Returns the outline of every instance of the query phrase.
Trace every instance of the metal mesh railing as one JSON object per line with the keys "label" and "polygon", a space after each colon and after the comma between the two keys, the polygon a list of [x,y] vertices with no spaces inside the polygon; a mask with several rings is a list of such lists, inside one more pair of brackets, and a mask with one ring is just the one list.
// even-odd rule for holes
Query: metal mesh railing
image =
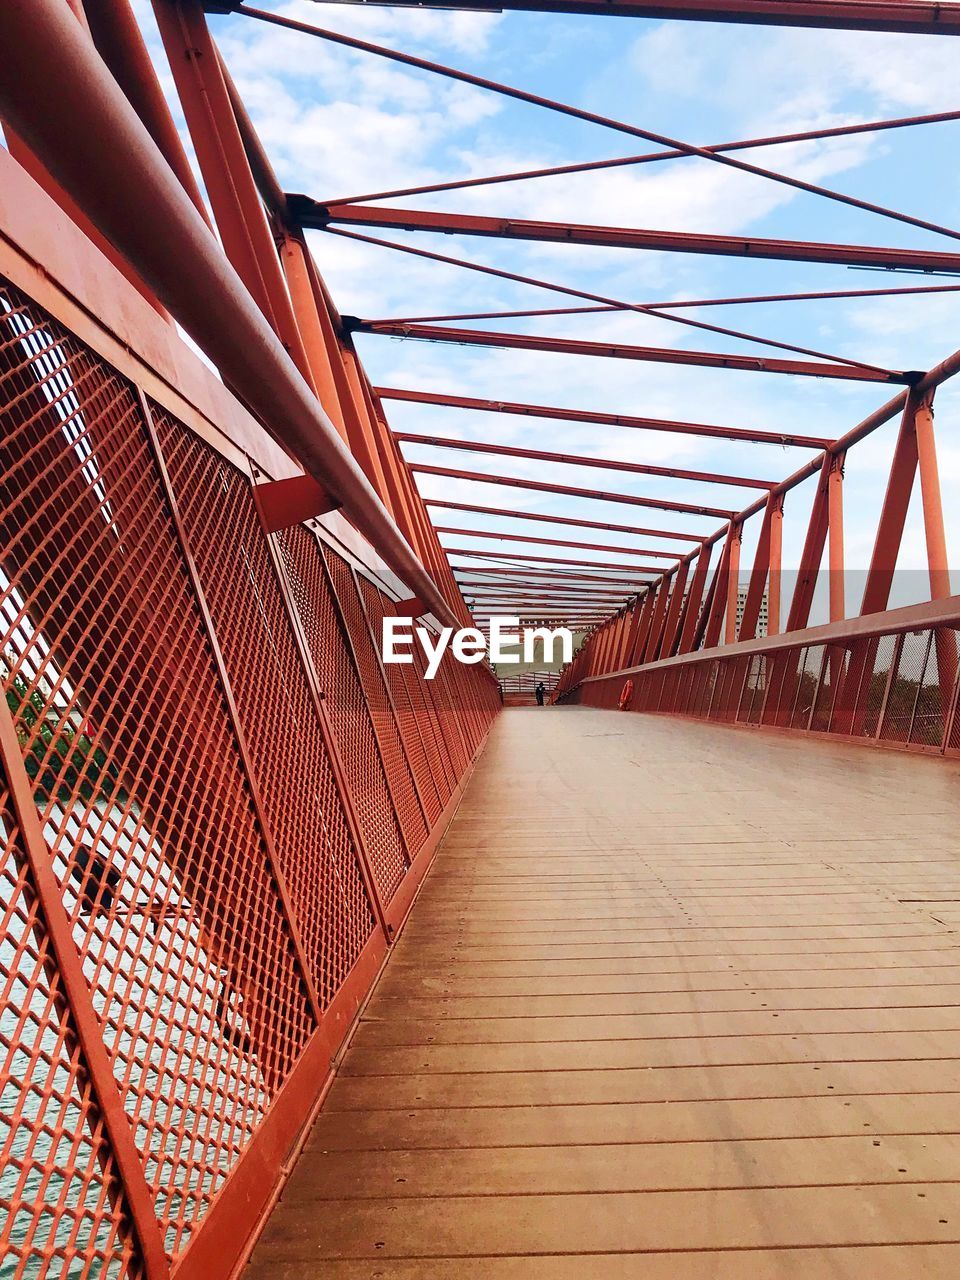
{"label": "metal mesh railing", "polygon": [[[250,1187],[238,1174],[261,1131],[275,1135],[256,1150],[257,1195],[265,1202],[285,1154],[277,1132],[290,1134],[322,1087],[330,1058],[376,968],[376,951],[388,944],[382,921],[498,708],[497,685],[487,670],[445,671],[444,732],[452,742],[431,790],[440,747],[415,758],[421,799],[350,566],[303,527],[267,538],[256,517],[250,479],[13,287],[0,284],[0,672],[5,694],[0,713],[0,912],[5,924],[0,950],[0,1274],[11,1277],[164,1275],[198,1239],[215,1205],[236,1194],[235,1218],[219,1213],[220,1230],[251,1231]],[[323,1048],[315,1078],[285,1090],[314,1044]],[[427,706],[420,671],[405,670],[407,701]],[[436,731],[421,709],[415,716],[424,737]]]}
{"label": "metal mesh railing", "polygon": [[856,624],[836,624],[825,644],[789,643],[789,635],[772,642],[753,642],[751,650],[698,654],[583,681],[560,695],[561,699],[598,707],[617,707],[627,694],[624,709],[685,715],[718,722],[781,728],[944,752],[960,750],[960,732],[957,727],[960,625],[915,627],[897,622],[894,615],[876,615],[891,618],[886,630],[880,620],[866,637]]}

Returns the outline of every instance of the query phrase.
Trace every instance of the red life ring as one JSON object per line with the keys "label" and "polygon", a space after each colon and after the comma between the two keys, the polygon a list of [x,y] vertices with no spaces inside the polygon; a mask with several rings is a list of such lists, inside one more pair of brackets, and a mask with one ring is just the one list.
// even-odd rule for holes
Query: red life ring
{"label": "red life ring", "polygon": [[620,696],[618,706],[621,711],[627,709],[632,696],[634,686],[632,680],[628,679],[623,686]]}

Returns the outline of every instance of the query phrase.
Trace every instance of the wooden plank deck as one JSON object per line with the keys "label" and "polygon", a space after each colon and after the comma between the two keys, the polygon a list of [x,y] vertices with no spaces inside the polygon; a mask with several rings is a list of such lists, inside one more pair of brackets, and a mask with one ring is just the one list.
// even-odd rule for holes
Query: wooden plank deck
{"label": "wooden plank deck", "polygon": [[952,762],[689,722],[576,708],[532,708],[504,712],[301,1157],[255,1251],[245,1280],[768,1280],[939,1280],[960,1275],[960,903],[959,767]]}

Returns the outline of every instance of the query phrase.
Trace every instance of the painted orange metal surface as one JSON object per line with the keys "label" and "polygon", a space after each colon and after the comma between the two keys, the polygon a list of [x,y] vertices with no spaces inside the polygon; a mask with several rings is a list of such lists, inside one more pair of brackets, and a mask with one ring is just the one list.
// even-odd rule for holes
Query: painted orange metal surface
{"label": "painted orange metal surface", "polygon": [[[390,600],[381,585],[302,525],[268,536],[257,517],[251,480],[12,285],[0,288],[0,405],[3,411],[0,582],[3,771],[0,783],[5,947],[0,960],[0,1043],[20,1046],[12,1084],[20,1092],[4,1139],[4,1250],[18,1276],[34,1275],[40,1258],[115,1274],[164,1276],[175,1262],[189,1276],[197,1228],[207,1223],[221,1250],[241,1250],[256,1214],[279,1174],[289,1143],[274,1137],[272,1154],[259,1149],[258,1136],[292,1127],[283,1110],[295,1085],[294,1136],[326,1076],[330,1059],[400,920],[438,829],[500,703],[497,684],[478,667],[447,671],[432,685],[404,667],[402,713],[391,700],[371,637]],[[444,780],[419,804],[408,749],[416,737],[421,785],[438,776],[421,761],[444,755]],[[327,1058],[305,1090],[297,1068],[323,1042]]]}
{"label": "painted orange metal surface", "polygon": [[[0,156],[0,510],[0,1055],[4,1108],[0,1144],[1,1272],[17,1280],[50,1275],[226,1280],[243,1263],[324,1095],[342,1047],[408,912],[503,700],[529,701],[540,683],[558,700],[960,755],[960,599],[951,593],[933,415],[935,389],[960,369],[960,352],[928,372],[889,369],[674,315],[685,307],[923,291],[879,289],[636,304],[348,232],[350,226],[804,262],[952,271],[959,253],[642,230],[369,206],[375,195],[325,204],[283,193],[207,25],[202,0],[153,0],[204,187],[201,193],[126,0],[10,0],[0,11],[5,76],[0,101],[11,149]],[[840,439],[377,387],[354,349],[353,333],[897,385],[902,390]],[[439,327],[439,322],[505,314],[362,321],[340,316],[303,238],[307,225],[597,304],[506,315],[638,312],[814,358],[812,362]],[[382,400],[818,451],[781,481],[391,431]],[[249,15],[667,148],[609,165],[697,158],[953,239],[959,232],[730,157],[749,147],[944,121],[957,112],[699,147],[474,75],[247,6]],[[503,676],[447,658],[431,681],[420,649],[405,666],[384,663],[378,640],[388,616],[468,623],[504,610],[591,630],[566,670]],[[501,7],[957,34],[960,5],[864,0],[614,3],[602,0],[512,0]],[[765,490],[745,511],[406,462],[399,442]],[[853,446],[901,416],[859,617],[846,619],[842,476]],[[417,474],[723,520],[712,536],[421,497]],[[662,539],[667,551],[433,525],[430,508]],[[915,480],[919,481],[931,603],[887,612]],[[666,567],[457,548],[483,567],[451,566],[439,531],[652,558]],[[793,598],[781,602],[783,503],[807,479],[816,487]],[[738,618],[741,538],[750,518],[762,520],[742,613]],[[830,567],[829,626],[808,627],[823,554]],[[193,367],[171,319],[195,336],[223,378]],[[449,189],[601,166],[589,164],[407,190]],[[758,635],[765,593],[769,634]]]}

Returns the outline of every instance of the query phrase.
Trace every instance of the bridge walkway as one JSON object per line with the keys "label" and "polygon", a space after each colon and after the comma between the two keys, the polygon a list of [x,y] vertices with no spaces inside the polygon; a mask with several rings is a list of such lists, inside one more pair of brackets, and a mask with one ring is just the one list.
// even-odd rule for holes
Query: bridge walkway
{"label": "bridge walkway", "polygon": [[960,1275],[960,917],[960,766],[942,760],[678,720],[570,707],[508,710],[502,715],[399,943],[365,1011],[333,1087],[247,1270],[247,1280],[706,1280],[912,1280]]}

